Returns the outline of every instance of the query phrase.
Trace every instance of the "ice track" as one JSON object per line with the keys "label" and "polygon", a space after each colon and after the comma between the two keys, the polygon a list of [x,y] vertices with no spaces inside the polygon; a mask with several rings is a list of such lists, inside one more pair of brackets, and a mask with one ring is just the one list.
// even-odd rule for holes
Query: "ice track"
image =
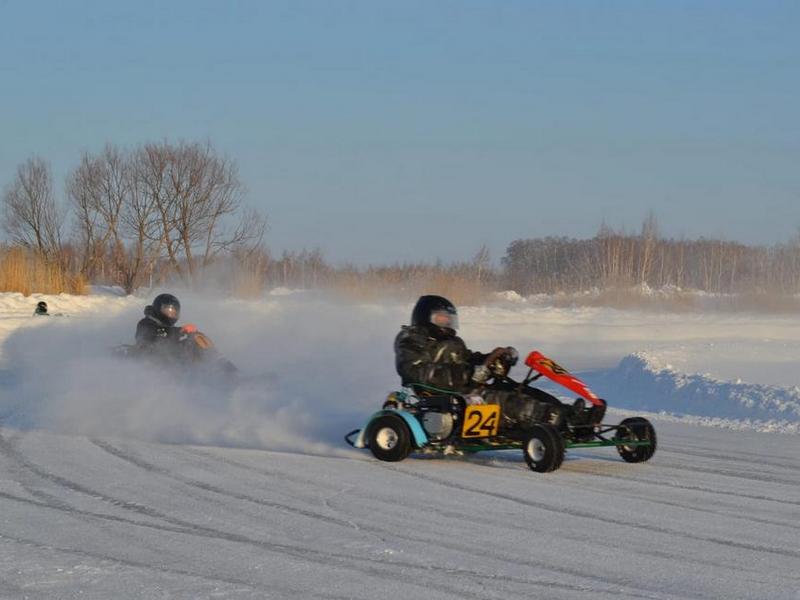
{"label": "ice track", "polygon": [[0,430],[0,592],[1,598],[452,598],[746,598],[797,599],[800,588],[800,473],[797,436],[736,432],[657,421],[661,446],[651,464],[627,465],[610,450],[571,452],[561,471],[546,476],[530,473],[516,452],[451,459],[412,459],[396,464],[379,463],[364,453],[341,458],[240,449],[154,444],[121,439],[66,436],[40,431]]}

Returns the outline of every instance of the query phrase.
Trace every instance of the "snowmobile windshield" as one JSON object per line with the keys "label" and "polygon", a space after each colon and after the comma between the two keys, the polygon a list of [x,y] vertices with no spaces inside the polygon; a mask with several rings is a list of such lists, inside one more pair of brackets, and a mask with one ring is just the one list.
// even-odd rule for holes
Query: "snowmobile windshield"
{"label": "snowmobile windshield", "polygon": [[451,329],[455,331],[458,329],[458,315],[454,312],[443,310],[435,310],[431,312],[430,320],[432,324],[438,327]]}

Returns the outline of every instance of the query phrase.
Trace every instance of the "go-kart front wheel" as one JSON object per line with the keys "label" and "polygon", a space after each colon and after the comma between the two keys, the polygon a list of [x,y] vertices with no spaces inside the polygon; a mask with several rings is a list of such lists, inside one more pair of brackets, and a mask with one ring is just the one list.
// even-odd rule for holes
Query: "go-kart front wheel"
{"label": "go-kart front wheel", "polygon": [[411,451],[410,433],[408,427],[401,417],[391,415],[384,415],[374,420],[370,425],[367,432],[367,443],[373,455],[380,460],[391,462],[401,461],[408,456]]}
{"label": "go-kart front wheel", "polygon": [[620,422],[615,437],[615,441],[623,441],[649,442],[649,445],[636,445],[636,446],[621,444],[616,446],[619,454],[626,462],[633,463],[644,462],[650,459],[655,453],[657,441],[655,429],[649,421],[642,417],[627,418]]}
{"label": "go-kart front wheel", "polygon": [[533,426],[527,434],[523,442],[523,451],[525,460],[531,470],[542,473],[555,471],[560,467],[563,461],[565,450],[565,444],[561,434],[553,425],[542,423]]}

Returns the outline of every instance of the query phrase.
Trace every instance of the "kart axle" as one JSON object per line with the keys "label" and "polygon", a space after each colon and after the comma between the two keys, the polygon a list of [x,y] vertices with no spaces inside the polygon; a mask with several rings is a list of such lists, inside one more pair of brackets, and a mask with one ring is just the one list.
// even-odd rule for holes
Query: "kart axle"
{"label": "kart axle", "polygon": [[629,441],[619,440],[603,440],[601,441],[566,443],[565,445],[566,449],[579,448],[607,447],[612,446],[626,446],[630,447],[651,446],[651,440],[633,440]]}

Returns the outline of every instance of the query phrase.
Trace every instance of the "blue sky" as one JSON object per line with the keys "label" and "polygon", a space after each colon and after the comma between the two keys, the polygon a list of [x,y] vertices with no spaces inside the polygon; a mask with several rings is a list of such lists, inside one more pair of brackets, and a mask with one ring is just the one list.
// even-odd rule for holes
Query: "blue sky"
{"label": "blue sky", "polygon": [[250,201],[271,219],[267,242],[274,252],[320,246],[332,260],[360,263],[469,258],[486,242],[497,260],[512,239],[549,235],[591,237],[602,222],[636,231],[651,209],[666,236],[720,236],[753,244],[786,241],[800,224],[800,2],[487,1],[317,2],[12,2],[0,0],[0,186],[9,183],[18,164],[34,153],[49,160],[59,186],[84,151],[99,151],[107,141],[126,146],[161,140],[210,140],[218,151],[237,161]]}

